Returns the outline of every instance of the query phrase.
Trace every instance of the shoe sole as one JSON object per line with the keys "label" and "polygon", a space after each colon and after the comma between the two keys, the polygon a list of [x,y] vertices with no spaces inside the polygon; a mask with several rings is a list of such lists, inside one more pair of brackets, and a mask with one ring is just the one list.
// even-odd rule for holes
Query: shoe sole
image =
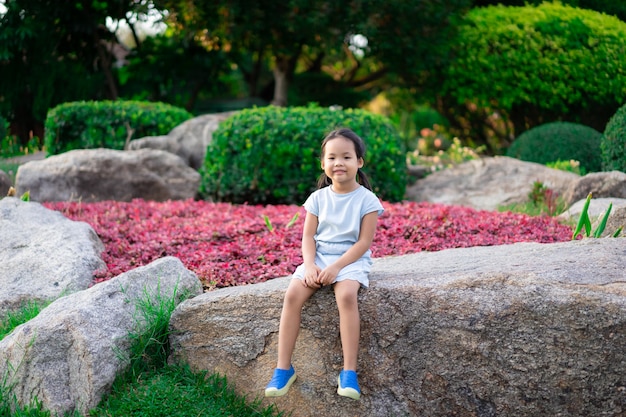
{"label": "shoe sole", "polygon": [[352,388],[342,388],[341,385],[340,381],[340,377],[338,377],[338,385],[337,394],[341,396],[347,397],[356,400],[360,400],[360,398],[361,394],[356,390]]}
{"label": "shoe sole", "polygon": [[282,389],[278,389],[273,387],[271,388],[267,388],[265,391],[265,396],[268,397],[279,397],[285,395],[288,391],[290,387],[296,379],[296,374],[294,373],[291,378],[290,378]]}

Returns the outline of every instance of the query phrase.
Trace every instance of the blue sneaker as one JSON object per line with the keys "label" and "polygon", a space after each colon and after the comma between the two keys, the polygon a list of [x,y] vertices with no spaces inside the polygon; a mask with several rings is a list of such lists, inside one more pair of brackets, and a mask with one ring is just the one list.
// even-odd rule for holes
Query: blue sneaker
{"label": "blue sneaker", "polygon": [[265,392],[265,397],[277,397],[285,395],[288,391],[291,385],[296,379],[296,374],[292,365],[289,370],[287,370],[276,368],[274,371],[273,377],[266,387]]}
{"label": "blue sneaker", "polygon": [[339,375],[338,380],[338,387],[337,392],[339,395],[351,398],[355,400],[359,400],[361,393],[359,386],[356,372],[351,370],[342,370]]}

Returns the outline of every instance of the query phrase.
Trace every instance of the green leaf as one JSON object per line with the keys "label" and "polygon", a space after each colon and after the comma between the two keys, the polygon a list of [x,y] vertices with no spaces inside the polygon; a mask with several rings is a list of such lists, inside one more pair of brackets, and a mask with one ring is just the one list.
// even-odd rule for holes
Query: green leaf
{"label": "green leaf", "polygon": [[264,221],[268,230],[271,232],[275,231],[274,230],[273,226],[268,216],[267,215],[263,215]]}
{"label": "green leaf", "polygon": [[288,223],[286,226],[288,228],[293,226],[297,220],[299,216],[299,212],[297,212]]}
{"label": "green leaf", "polygon": [[590,225],[588,214],[588,209],[592,195],[592,193],[589,193],[580,216],[578,223],[572,236],[572,240],[575,240],[578,235],[581,231],[584,225],[587,232],[587,236],[589,235]]}
{"label": "green leaf", "polygon": [[606,224],[612,208],[612,203],[610,203],[600,223],[596,229],[594,233],[594,238],[599,238],[603,232],[606,226]]}

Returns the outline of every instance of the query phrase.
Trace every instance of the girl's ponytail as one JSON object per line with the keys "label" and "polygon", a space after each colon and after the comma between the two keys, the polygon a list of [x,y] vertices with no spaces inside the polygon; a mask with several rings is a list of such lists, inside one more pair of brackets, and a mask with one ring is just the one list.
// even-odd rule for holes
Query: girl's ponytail
{"label": "girl's ponytail", "polygon": [[368,177],[367,176],[362,170],[360,167],[357,172],[358,182],[369,190],[373,191]]}

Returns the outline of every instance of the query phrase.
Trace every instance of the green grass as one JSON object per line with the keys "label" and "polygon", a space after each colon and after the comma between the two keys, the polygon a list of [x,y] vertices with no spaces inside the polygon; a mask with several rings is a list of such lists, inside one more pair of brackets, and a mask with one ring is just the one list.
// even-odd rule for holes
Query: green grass
{"label": "green grass", "polygon": [[[186,364],[168,365],[167,360],[170,352],[169,339],[169,320],[178,300],[188,297],[184,294],[175,295],[170,299],[163,299],[157,290],[154,295],[145,291],[142,298],[136,301],[137,308],[135,320],[139,331],[129,333],[128,337],[131,343],[128,353],[117,352],[119,359],[127,364],[126,371],[117,376],[110,392],[97,407],[89,412],[88,417],[188,417],[239,417],[256,416],[269,417],[285,415],[273,405],[262,407],[260,398],[249,399],[236,393],[225,377],[214,374],[210,375],[205,371],[194,372]],[[25,406],[16,406],[17,402],[6,386],[6,378],[0,381],[0,416],[57,417],[42,409],[37,401]],[[28,303],[19,312],[10,314],[10,319],[3,320],[1,339],[18,325],[36,316],[44,305]],[[76,411],[63,417],[80,417]]]}
{"label": "green grass", "polygon": [[248,401],[243,397],[237,395],[224,377],[215,374],[207,376],[206,372],[192,372],[188,366],[166,366],[155,371],[142,373],[140,378],[132,383],[115,386],[111,394],[101,402],[97,408],[91,411],[90,416],[96,417],[135,416],[167,417],[172,416],[188,417],[195,416],[213,417],[246,416],[275,416],[282,415],[272,406],[264,408],[260,406],[260,400]]}
{"label": "green grass", "polygon": [[41,310],[47,306],[49,302],[28,301],[21,306],[17,311],[8,312],[6,316],[0,324],[0,341],[2,339],[18,326],[30,320],[38,315]]}

